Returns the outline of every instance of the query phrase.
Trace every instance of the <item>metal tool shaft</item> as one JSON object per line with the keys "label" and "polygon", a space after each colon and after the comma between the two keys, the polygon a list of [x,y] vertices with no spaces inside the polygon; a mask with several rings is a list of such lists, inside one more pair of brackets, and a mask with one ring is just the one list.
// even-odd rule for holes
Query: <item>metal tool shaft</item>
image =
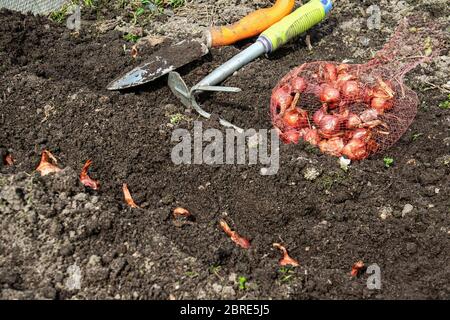
{"label": "metal tool shaft", "polygon": [[196,85],[191,89],[194,91],[198,88],[209,86],[213,86],[219,84],[233,74],[233,73],[257,58],[267,52],[266,46],[260,41],[256,41],[255,43],[222,65],[216,69],[210,74],[202,80]]}

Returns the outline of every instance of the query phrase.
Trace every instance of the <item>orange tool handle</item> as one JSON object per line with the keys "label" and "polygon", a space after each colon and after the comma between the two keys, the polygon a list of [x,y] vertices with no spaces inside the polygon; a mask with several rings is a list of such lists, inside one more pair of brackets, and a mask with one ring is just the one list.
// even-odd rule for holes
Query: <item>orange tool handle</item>
{"label": "orange tool handle", "polygon": [[250,38],[258,35],[283,18],[292,12],[295,4],[295,0],[278,0],[271,8],[261,9],[251,13],[234,24],[220,27],[213,27],[206,31],[207,45],[210,47],[226,46],[237,42],[243,39]]}

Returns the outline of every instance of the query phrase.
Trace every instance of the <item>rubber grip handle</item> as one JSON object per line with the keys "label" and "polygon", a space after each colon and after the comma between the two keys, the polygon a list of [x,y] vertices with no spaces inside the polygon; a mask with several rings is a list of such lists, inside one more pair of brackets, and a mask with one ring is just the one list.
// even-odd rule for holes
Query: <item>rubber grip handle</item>
{"label": "rubber grip handle", "polygon": [[295,4],[295,0],[277,0],[275,4],[270,8],[261,9],[251,13],[234,24],[220,27],[213,27],[206,31],[207,43],[209,47],[214,47],[230,45],[244,39],[250,38],[256,36],[292,12]]}
{"label": "rubber grip handle", "polygon": [[288,16],[284,18],[262,33],[261,37],[269,41],[271,45],[271,51],[274,51],[294,38],[305,32],[312,27],[320,22],[325,18],[326,14],[331,8],[331,0],[312,0],[302,6]]}

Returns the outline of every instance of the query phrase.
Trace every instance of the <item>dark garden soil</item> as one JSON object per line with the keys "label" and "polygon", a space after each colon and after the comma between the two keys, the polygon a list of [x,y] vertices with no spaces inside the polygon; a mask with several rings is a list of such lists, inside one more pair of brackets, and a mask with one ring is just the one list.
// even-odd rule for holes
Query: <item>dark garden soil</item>
{"label": "dark garden soil", "polygon": [[[111,92],[106,90],[107,84],[121,73],[145,60],[157,47],[143,49],[134,61],[123,45],[130,46],[119,31],[96,32],[90,25],[77,34],[45,18],[0,11],[0,144],[11,151],[15,164],[0,169],[0,298],[114,298],[131,299],[235,298],[311,299],[450,298],[450,113],[438,107],[445,94],[420,82],[421,74],[440,82],[439,73],[449,74],[436,63],[420,67],[406,77],[408,85],[419,94],[421,104],[416,120],[400,141],[386,153],[352,165],[347,173],[341,170],[336,159],[319,153],[305,145],[281,145],[280,172],[273,176],[260,176],[260,166],[242,166],[174,165],[171,160],[171,134],[176,127],[192,130],[194,120],[201,120],[194,111],[186,110],[171,93],[164,78],[135,91]],[[313,51],[309,52],[302,41],[289,45],[270,57],[257,60],[226,81],[225,85],[242,87],[243,93],[202,96],[205,108],[244,128],[271,128],[268,106],[271,90],[285,73],[306,61],[326,60],[364,62],[344,39],[340,25],[359,13],[349,4],[350,12],[342,9],[312,31]],[[216,50],[202,60],[182,68],[181,73],[190,86],[248,44]],[[351,265],[361,259],[368,266],[376,263],[381,267],[382,290],[369,290],[366,285],[368,274],[353,279],[350,275]],[[35,171],[43,149],[51,150],[65,169],[62,174],[41,178]],[[239,249],[218,227],[219,218],[225,218],[235,230],[251,239],[251,249]],[[370,49],[354,43],[368,57],[385,43],[395,26],[395,21],[390,21],[386,32],[364,31],[371,40]],[[101,191],[85,190],[76,179],[86,159],[94,160],[90,175],[101,181]],[[288,271],[278,268],[279,252],[272,247],[273,242],[282,242],[301,266]],[[195,223],[176,227],[170,217],[171,210],[179,205],[195,214]],[[126,208],[121,189],[124,182],[128,183],[130,190],[141,209]],[[73,266],[81,269],[81,287],[71,290],[67,280],[73,279]],[[421,5],[417,9],[440,17],[438,7]],[[312,181],[305,179],[305,172],[313,170],[321,174]],[[392,168],[385,168],[383,160],[387,155],[396,161]],[[247,277],[247,289],[241,290],[237,284],[239,277]],[[178,124],[170,124],[171,117],[178,113],[184,116]],[[219,127],[215,121],[203,121],[203,128]]]}

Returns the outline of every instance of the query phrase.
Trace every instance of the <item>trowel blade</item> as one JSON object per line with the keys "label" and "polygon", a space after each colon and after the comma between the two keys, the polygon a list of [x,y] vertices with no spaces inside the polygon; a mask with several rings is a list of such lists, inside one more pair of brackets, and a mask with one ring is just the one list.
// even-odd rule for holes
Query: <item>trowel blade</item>
{"label": "trowel blade", "polygon": [[108,85],[107,90],[120,90],[144,84],[154,80],[174,70],[200,58],[208,53],[209,51],[206,45],[196,40],[184,40],[168,47],[165,47],[156,52],[149,61],[137,67],[118,78]]}

